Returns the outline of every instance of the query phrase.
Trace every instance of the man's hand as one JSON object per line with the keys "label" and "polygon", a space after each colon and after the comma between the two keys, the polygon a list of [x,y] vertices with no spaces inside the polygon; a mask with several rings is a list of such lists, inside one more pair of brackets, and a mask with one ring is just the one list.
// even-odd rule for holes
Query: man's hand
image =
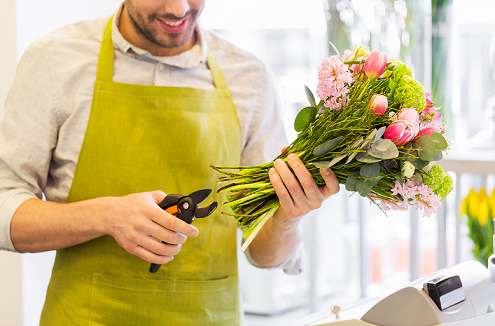
{"label": "man's hand", "polygon": [[274,167],[269,172],[269,176],[274,189],[279,199],[281,205],[277,213],[274,217],[279,219],[280,222],[285,223],[295,222],[311,211],[320,207],[324,200],[337,193],[340,189],[339,184],[335,175],[330,169],[320,169],[321,174],[327,185],[318,187],[311,174],[306,168],[298,156],[294,154],[289,154],[287,160],[294,173],[289,168],[283,161],[279,159],[275,161]]}
{"label": "man's hand", "polygon": [[[186,242],[187,237],[196,237],[199,233],[198,229],[163,210],[157,205],[165,198],[165,193],[158,191],[134,194],[123,197],[115,198],[109,198],[109,207],[107,223],[108,232],[120,246],[130,253],[135,255],[151,263],[160,264],[164,264],[170,261],[179,253],[182,244]],[[156,240],[158,239],[167,243]]]}
{"label": "man's hand", "polygon": [[[133,194],[122,197],[103,197],[66,204],[62,204],[36,199],[29,199],[19,206],[12,219],[11,226],[11,237],[14,247],[21,252],[37,252],[62,249],[83,243],[107,234],[112,236],[118,244],[130,253],[135,255],[150,263],[164,264],[172,260],[174,255],[178,254],[183,243],[190,237],[195,237],[200,233],[195,227],[164,211],[157,205],[165,198],[165,193],[158,191]],[[166,244],[156,239],[164,240]]]}
{"label": "man's hand", "polygon": [[269,173],[270,180],[279,199],[280,207],[271,219],[267,221],[250,245],[250,254],[254,261],[262,267],[273,267],[278,266],[282,263],[294,252],[301,240],[301,233],[298,227],[300,218],[312,210],[319,208],[324,200],[338,192],[340,188],[335,174],[329,169],[321,169],[320,172],[327,185],[318,187],[311,174],[296,155],[290,153],[287,160],[294,173],[289,168],[282,160],[277,160]]}

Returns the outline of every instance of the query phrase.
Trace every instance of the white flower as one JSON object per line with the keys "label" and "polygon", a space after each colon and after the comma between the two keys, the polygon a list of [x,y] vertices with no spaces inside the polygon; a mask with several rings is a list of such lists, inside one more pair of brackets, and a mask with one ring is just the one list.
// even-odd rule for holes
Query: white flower
{"label": "white flower", "polygon": [[414,175],[415,170],[415,166],[411,163],[409,161],[405,161],[402,167],[402,170],[404,177],[409,179],[410,178]]}

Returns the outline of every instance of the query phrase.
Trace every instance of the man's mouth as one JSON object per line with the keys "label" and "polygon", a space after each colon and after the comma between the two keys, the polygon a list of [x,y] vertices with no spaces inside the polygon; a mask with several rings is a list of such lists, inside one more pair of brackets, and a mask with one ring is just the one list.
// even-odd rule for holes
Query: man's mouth
{"label": "man's mouth", "polygon": [[177,20],[165,20],[157,19],[157,20],[164,30],[170,33],[179,33],[183,31],[186,27],[188,19],[186,18],[187,19]]}
{"label": "man's mouth", "polygon": [[164,23],[168,25],[173,27],[178,26],[181,24],[182,24],[183,21],[164,21]]}

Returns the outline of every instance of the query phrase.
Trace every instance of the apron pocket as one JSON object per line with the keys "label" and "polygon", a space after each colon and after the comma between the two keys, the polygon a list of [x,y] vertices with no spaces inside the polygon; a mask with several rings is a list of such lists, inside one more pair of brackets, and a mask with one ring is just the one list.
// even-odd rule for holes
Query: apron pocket
{"label": "apron pocket", "polygon": [[223,279],[202,281],[137,279],[98,273],[94,272],[91,297],[91,305],[90,326],[131,325],[172,325],[240,325],[239,301],[237,278],[229,277]]}

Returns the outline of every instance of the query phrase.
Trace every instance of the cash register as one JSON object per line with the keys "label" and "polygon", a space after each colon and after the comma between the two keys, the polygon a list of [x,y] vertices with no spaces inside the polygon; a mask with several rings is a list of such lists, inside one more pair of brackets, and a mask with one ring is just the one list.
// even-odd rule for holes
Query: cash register
{"label": "cash register", "polygon": [[495,326],[495,268],[495,255],[492,255],[488,262],[488,268],[476,261],[470,261],[440,270],[415,281],[386,296],[363,299],[351,305],[343,306],[334,306],[325,311],[321,311],[305,317],[291,324],[295,326],[432,326],[440,325],[449,326]]}

